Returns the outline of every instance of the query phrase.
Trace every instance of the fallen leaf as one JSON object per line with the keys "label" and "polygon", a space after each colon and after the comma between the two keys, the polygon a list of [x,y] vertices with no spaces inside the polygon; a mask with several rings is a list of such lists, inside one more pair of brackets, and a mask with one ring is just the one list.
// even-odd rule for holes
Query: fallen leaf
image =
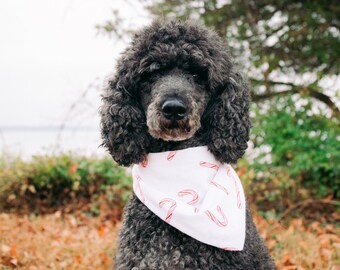
{"label": "fallen leaf", "polygon": [[76,165],[75,163],[71,165],[68,170],[69,174],[71,175],[75,173],[76,173],[77,169],[77,163]]}
{"label": "fallen leaf", "polygon": [[267,245],[270,250],[274,248],[276,244],[276,241],[272,239],[267,241]]}
{"label": "fallen leaf", "polygon": [[106,229],[105,225],[102,225],[98,231],[98,235],[101,239],[105,233]]}
{"label": "fallen leaf", "polygon": [[56,211],[54,214],[56,218],[60,218],[62,214],[63,213],[59,210],[60,211]]}
{"label": "fallen leaf", "polygon": [[15,244],[12,244],[11,247],[10,251],[10,255],[13,257],[16,257],[17,255],[17,249]]}
{"label": "fallen leaf", "polygon": [[8,253],[11,249],[11,247],[7,245],[2,245],[1,248],[2,253]]}
{"label": "fallen leaf", "polygon": [[76,255],[75,258],[76,262],[80,264],[82,263],[82,257],[80,255]]}
{"label": "fallen leaf", "polygon": [[285,266],[290,266],[295,264],[291,261],[291,256],[292,258],[291,254],[287,253],[285,253],[282,258],[280,262],[280,264],[284,265]]}
{"label": "fallen leaf", "polygon": [[297,267],[293,265],[291,266],[285,266],[281,269],[284,270],[297,270]]}
{"label": "fallen leaf", "polygon": [[100,258],[102,263],[105,263],[111,259],[104,253],[102,251],[99,255]]}
{"label": "fallen leaf", "polygon": [[333,253],[330,249],[322,248],[320,252],[321,254],[321,256],[323,256],[327,259],[329,259],[327,260],[331,259]]}
{"label": "fallen leaf", "polygon": [[18,263],[17,259],[13,258],[14,259],[10,260],[11,265],[16,267],[17,265],[18,267]]}
{"label": "fallen leaf", "polygon": [[78,223],[77,225],[77,221],[75,217],[71,215],[69,216],[69,220],[70,224],[74,227],[77,227]]}

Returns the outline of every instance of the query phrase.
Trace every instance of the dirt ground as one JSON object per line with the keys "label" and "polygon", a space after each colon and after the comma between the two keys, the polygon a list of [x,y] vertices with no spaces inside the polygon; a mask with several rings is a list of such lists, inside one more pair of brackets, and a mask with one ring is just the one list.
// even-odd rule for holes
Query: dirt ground
{"label": "dirt ground", "polygon": [[[68,214],[64,215],[59,211],[52,214],[39,216],[31,215],[21,215],[0,213],[0,270],[14,269],[41,270],[49,269],[58,270],[65,269],[69,270],[96,269],[112,269],[113,259],[116,249],[116,245],[120,223],[103,217],[93,217],[87,216],[83,213]],[[335,228],[333,224],[327,224],[315,221],[307,225],[303,224],[302,219],[291,219],[287,226],[273,220],[268,221],[255,214],[255,221],[271,252],[276,261],[279,269],[287,270],[320,269],[340,270],[340,230]]]}

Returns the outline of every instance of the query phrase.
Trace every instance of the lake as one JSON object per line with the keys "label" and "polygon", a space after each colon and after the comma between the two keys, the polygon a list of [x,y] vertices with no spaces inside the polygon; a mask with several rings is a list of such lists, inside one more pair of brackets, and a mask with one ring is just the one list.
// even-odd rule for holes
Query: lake
{"label": "lake", "polygon": [[99,146],[101,142],[100,133],[100,128],[90,127],[69,127],[62,129],[59,127],[2,127],[0,130],[0,151],[28,158],[33,155],[40,154],[44,154],[48,153],[51,154],[70,151],[86,155],[104,155],[105,153],[104,149]]}

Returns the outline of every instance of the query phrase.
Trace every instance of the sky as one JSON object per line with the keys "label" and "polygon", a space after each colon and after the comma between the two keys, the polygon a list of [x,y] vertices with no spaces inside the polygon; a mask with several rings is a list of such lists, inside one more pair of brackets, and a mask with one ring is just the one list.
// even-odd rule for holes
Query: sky
{"label": "sky", "polygon": [[[133,29],[137,29],[150,22],[150,18],[138,1],[129,0],[0,0],[0,153],[8,153],[28,158],[36,154],[42,154],[53,151],[75,151],[92,154],[104,153],[104,149],[97,147],[101,144],[98,109],[100,105],[100,91],[105,77],[114,71],[116,59],[126,46],[129,39],[119,40],[99,34],[95,26],[100,25],[113,18],[112,10],[118,10],[125,23]],[[60,128],[65,125],[64,129]]]}
{"label": "sky", "polygon": [[[138,22],[139,27],[148,22],[140,7],[129,4],[125,1],[115,0],[1,0],[0,5],[0,128],[8,127],[57,126],[66,121],[68,125],[97,126],[98,122],[97,112],[100,102],[98,89],[102,84],[103,79],[114,70],[115,60],[126,44],[99,34],[94,25],[102,24],[112,17],[112,9],[117,8],[127,21]],[[76,104],[80,97],[92,83],[96,86],[89,89],[86,96],[86,104]],[[72,113],[69,112],[72,105],[76,105]],[[80,113],[84,115],[83,119],[79,120]]]}

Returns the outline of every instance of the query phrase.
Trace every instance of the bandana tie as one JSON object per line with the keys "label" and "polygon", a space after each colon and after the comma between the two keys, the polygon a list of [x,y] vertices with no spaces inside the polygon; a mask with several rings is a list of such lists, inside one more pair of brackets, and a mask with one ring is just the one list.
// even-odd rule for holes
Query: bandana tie
{"label": "bandana tie", "polygon": [[142,163],[135,165],[132,170],[134,192],[141,202],[147,206],[152,212],[175,228],[203,243],[227,250],[239,251],[243,249],[245,238],[245,198],[241,182],[236,173],[230,165],[218,162],[205,146],[181,150],[149,154]]}

